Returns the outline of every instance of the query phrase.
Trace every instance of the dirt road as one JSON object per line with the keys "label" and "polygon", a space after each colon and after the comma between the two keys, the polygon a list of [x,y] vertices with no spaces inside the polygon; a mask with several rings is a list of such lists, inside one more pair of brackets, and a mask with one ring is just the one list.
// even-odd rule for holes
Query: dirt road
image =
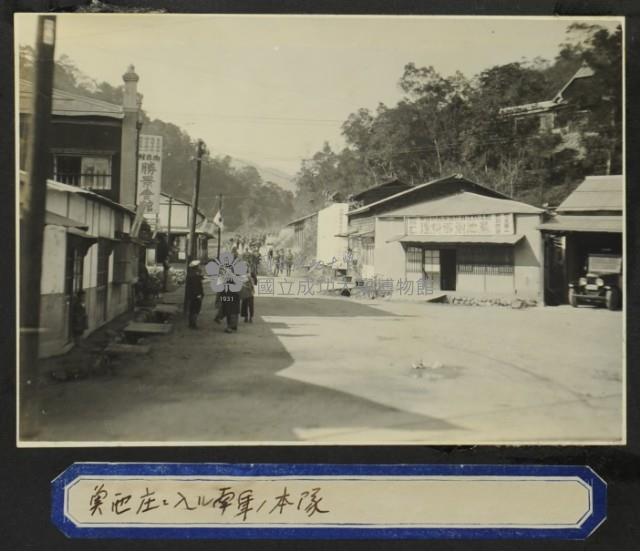
{"label": "dirt road", "polygon": [[241,325],[237,334],[227,334],[213,320],[213,300],[210,295],[205,302],[198,330],[189,330],[180,319],[171,335],[152,339],[150,356],[118,361],[109,374],[61,383],[50,382],[42,390],[44,428],[39,440],[51,441],[170,442],[398,442],[463,443],[530,441],[617,441],[622,435],[622,314],[598,309],[538,308],[519,310],[496,307],[473,307],[334,298],[258,297],[256,322]]}

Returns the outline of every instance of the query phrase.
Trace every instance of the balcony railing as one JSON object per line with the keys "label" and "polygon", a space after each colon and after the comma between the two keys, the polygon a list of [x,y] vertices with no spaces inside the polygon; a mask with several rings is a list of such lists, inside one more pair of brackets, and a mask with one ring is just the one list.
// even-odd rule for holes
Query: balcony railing
{"label": "balcony railing", "polygon": [[89,173],[85,174],[73,173],[65,173],[59,172],[54,175],[56,181],[67,184],[80,187],[84,189],[97,190],[111,190],[111,174],[103,174]]}

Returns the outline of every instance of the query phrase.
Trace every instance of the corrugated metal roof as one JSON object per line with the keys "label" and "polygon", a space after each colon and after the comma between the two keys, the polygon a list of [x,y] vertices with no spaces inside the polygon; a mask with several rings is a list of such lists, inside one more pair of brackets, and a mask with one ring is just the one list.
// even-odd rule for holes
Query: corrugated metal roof
{"label": "corrugated metal roof", "polygon": [[494,198],[464,191],[432,200],[386,212],[380,217],[413,216],[455,216],[514,213],[523,214],[541,214],[543,210],[527,204],[508,199]]}
{"label": "corrugated metal roof", "polygon": [[[119,105],[71,93],[54,88],[52,92],[52,114],[62,116],[92,116],[122,119],[124,116],[123,107]],[[33,86],[29,80],[20,79],[20,90],[19,105],[20,113],[31,113],[32,105],[31,106]]]}
{"label": "corrugated metal roof", "polygon": [[553,219],[538,226],[539,230],[554,232],[594,232],[617,233],[622,233],[623,229],[623,221],[622,216],[601,216],[595,215],[591,216],[587,215],[582,216],[578,215],[560,215],[553,218]]}
{"label": "corrugated metal roof", "polygon": [[[116,209],[135,215],[135,211],[128,208],[123,205],[90,190],[59,182],[51,179],[47,179],[47,188],[53,190],[66,193],[72,193],[86,196],[94,200],[110,206]],[[20,170],[20,184],[22,185],[25,181],[27,176],[27,172]]]}
{"label": "corrugated metal roof", "polygon": [[398,236],[386,241],[388,243],[397,241],[403,243],[422,243],[445,244],[499,244],[514,245],[524,237],[521,233],[501,236],[479,236],[459,235],[453,236],[417,235],[406,235]]}
{"label": "corrugated metal roof", "polygon": [[288,225],[285,226],[290,226],[309,218],[310,218],[318,214],[318,212],[317,211],[299,218],[292,221],[286,224]]}
{"label": "corrugated metal roof", "polygon": [[557,213],[577,211],[622,211],[623,207],[623,189],[624,181],[622,175],[605,175],[601,176],[587,176],[583,182],[558,206]]}

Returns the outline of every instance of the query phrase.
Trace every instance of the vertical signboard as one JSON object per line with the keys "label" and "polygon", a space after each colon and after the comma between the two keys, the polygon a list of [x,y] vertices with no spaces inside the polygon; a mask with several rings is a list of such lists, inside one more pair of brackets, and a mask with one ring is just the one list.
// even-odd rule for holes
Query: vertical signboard
{"label": "vertical signboard", "polygon": [[161,185],[162,151],[162,136],[148,135],[140,135],[139,151],[138,156],[138,176],[137,191],[138,195],[137,200],[139,206],[143,206],[143,213],[150,225],[154,226],[159,212],[159,204]]}

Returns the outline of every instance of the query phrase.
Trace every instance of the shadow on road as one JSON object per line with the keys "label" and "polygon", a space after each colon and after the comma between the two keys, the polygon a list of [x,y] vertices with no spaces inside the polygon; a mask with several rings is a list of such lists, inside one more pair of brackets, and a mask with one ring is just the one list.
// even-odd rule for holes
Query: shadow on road
{"label": "shadow on road", "polygon": [[[78,381],[51,384],[42,389],[42,403],[45,411],[44,428],[38,440],[63,441],[160,441],[164,442],[299,441],[302,435],[329,429],[339,437],[343,432],[347,436],[362,428],[367,430],[408,427],[413,431],[432,430],[444,431],[458,427],[440,419],[410,413],[342,392],[278,376],[278,372],[290,366],[295,361],[272,330],[279,325],[266,323],[261,316],[390,316],[384,311],[349,301],[315,299],[257,298],[257,317],[253,325],[240,322],[239,333],[225,334],[222,325],[214,323],[213,297],[207,297],[197,330],[190,330],[178,319],[171,335],[150,339],[152,351],[148,357],[118,360],[111,374]],[[318,343],[317,349],[307,351],[310,358],[322,358],[327,344]]]}
{"label": "shadow on road", "polygon": [[354,301],[348,298],[306,298],[302,299],[282,297],[260,297],[255,299],[259,309],[259,314],[273,316],[306,316],[329,317],[348,317],[397,316],[381,309]]}

